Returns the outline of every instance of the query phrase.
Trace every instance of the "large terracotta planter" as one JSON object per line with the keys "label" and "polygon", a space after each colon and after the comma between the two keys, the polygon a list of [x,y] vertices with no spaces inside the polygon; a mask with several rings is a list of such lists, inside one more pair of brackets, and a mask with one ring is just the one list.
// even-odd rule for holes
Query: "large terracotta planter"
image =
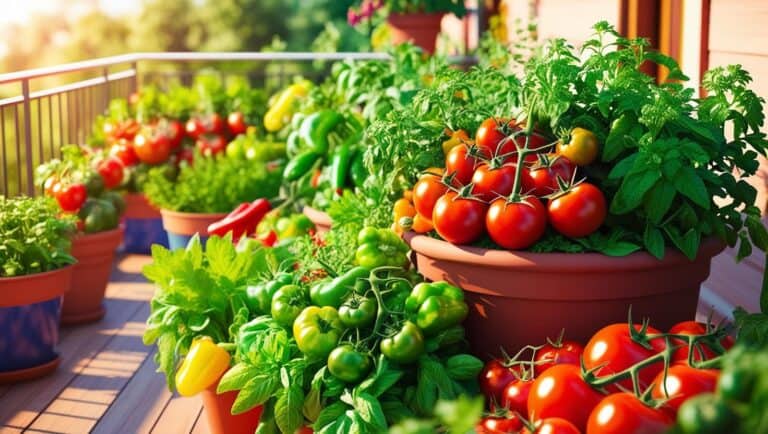
{"label": "large terracotta planter", "polygon": [[623,257],[610,257],[595,253],[581,254],[516,252],[457,246],[440,240],[410,232],[404,236],[414,252],[418,271],[430,280],[446,280],[463,288],[471,310],[465,324],[472,349],[478,356],[485,357],[499,354],[499,347],[514,351],[527,344],[542,344],[547,337],[556,338],[563,327],[567,338],[584,342],[598,329],[611,323],[626,322],[629,307],[635,320],[647,317],[655,327],[665,329],[679,321],[695,318],[700,285],[709,275],[711,258],[725,248],[718,240],[708,240],[703,243],[695,261],[690,261],[680,252],[669,250],[661,261],[642,251]]}
{"label": "large terracotta planter", "polygon": [[216,394],[217,382],[212,386],[201,393],[203,404],[211,434],[253,434],[258,426],[262,410],[261,405],[241,414],[237,415],[231,415],[231,408],[238,393],[234,391],[221,394]]}
{"label": "large terracotta planter", "polygon": [[54,371],[59,363],[59,357],[55,350],[59,337],[59,327],[62,295],[70,289],[73,266],[68,266],[57,270],[10,278],[0,278],[0,355],[0,384],[4,383],[28,380],[42,376]]}
{"label": "large terracotta planter", "polygon": [[330,230],[332,223],[330,216],[326,213],[308,206],[303,207],[303,213],[314,223],[316,228],[316,232],[320,234],[328,232]]}
{"label": "large terracotta planter", "polygon": [[161,212],[163,228],[165,229],[168,235],[169,247],[173,250],[186,247],[187,243],[195,234],[199,234],[202,243],[206,241],[208,237],[207,229],[210,224],[219,220],[226,216],[226,213],[191,213],[171,211],[162,209]]}
{"label": "large terracotta planter", "polygon": [[444,13],[433,13],[401,14],[393,13],[388,16],[387,20],[390,28],[390,38],[393,45],[398,45],[410,41],[424,50],[429,53],[434,53],[436,46],[436,40],[441,28],[441,24]]}
{"label": "large terracotta planter", "polygon": [[82,234],[75,237],[72,242],[72,254],[78,261],[73,272],[71,289],[64,298],[61,321],[61,325],[72,325],[92,322],[100,320],[106,314],[102,303],[111,272],[115,252],[123,237],[123,228],[119,227],[112,230],[90,234]]}
{"label": "large terracotta planter", "polygon": [[122,250],[128,253],[146,254],[150,253],[152,244],[158,244],[168,247],[167,235],[162,225],[161,215],[159,209],[150,204],[142,193],[129,193],[124,196],[126,204],[126,208],[123,218],[124,234]]}

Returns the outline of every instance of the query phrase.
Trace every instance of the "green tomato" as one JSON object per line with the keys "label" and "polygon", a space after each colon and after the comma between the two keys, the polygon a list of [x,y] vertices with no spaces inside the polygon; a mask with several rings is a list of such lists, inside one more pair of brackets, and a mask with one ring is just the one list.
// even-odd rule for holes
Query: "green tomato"
{"label": "green tomato", "polygon": [[691,398],[683,403],[679,409],[678,414],[678,424],[684,433],[709,434],[720,434],[730,432],[737,432],[735,426],[738,422],[734,412],[725,401],[721,399],[713,393],[705,393]]}
{"label": "green tomato", "polygon": [[375,299],[354,297],[343,303],[339,309],[339,314],[341,322],[346,326],[350,328],[359,328],[367,326],[373,323],[377,312],[377,303]]}
{"label": "green tomato", "polygon": [[399,331],[394,335],[383,339],[380,344],[380,350],[384,356],[393,361],[404,364],[415,362],[425,351],[425,343],[423,333],[416,325],[407,320]]}
{"label": "green tomato", "polygon": [[272,299],[271,306],[271,312],[272,316],[277,323],[285,327],[291,327],[296,319],[299,315],[309,303],[307,291],[296,285],[286,285],[276,291]]}
{"label": "green tomato", "polygon": [[124,213],[126,208],[126,204],[122,194],[115,191],[106,191],[101,197],[101,199],[107,200],[113,205],[117,212],[118,216]]}
{"label": "green tomato", "polygon": [[328,306],[324,307],[310,306],[302,310],[293,323],[293,333],[299,348],[305,355],[315,358],[326,358],[337,345],[344,328],[339,318],[338,312],[335,308]]}
{"label": "green tomato", "polygon": [[93,198],[98,197],[104,192],[105,186],[102,177],[97,173],[89,173],[85,179],[85,182],[84,182],[88,196]]}
{"label": "green tomato", "polygon": [[355,383],[363,379],[370,372],[372,365],[371,359],[369,355],[355,350],[351,345],[345,344],[336,348],[330,353],[327,363],[328,368],[332,375],[345,382],[350,383]]}

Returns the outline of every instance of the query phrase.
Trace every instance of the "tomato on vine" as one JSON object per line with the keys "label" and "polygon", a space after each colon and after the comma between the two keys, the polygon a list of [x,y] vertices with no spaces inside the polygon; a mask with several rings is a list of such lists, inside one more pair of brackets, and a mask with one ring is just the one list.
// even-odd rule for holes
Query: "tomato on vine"
{"label": "tomato on vine", "polygon": [[133,166],[139,163],[139,159],[135,152],[133,143],[125,139],[120,139],[114,144],[113,144],[110,150],[110,155],[119,159],[125,167]]}
{"label": "tomato on vine", "polygon": [[515,250],[524,249],[532,245],[541,238],[546,229],[547,220],[546,209],[539,199],[529,196],[516,201],[511,201],[503,197],[497,199],[492,202],[485,217],[485,225],[489,235],[495,242],[506,249]]}
{"label": "tomato on vine", "polygon": [[102,177],[105,188],[114,188],[118,186],[122,183],[124,175],[124,168],[121,160],[116,157],[110,157],[100,162],[97,168],[98,173]]}
{"label": "tomato on vine", "polygon": [[570,135],[570,140],[568,143],[558,142],[557,147],[557,153],[564,156],[574,163],[579,166],[585,166],[590,164],[596,160],[599,152],[599,146],[596,137],[593,132],[580,127],[572,128]]}
{"label": "tomato on vine", "polygon": [[497,404],[503,403],[503,394],[504,390],[508,384],[518,379],[521,375],[520,369],[516,367],[512,368],[505,366],[501,360],[497,359],[492,359],[486,363],[479,376],[480,389],[487,398]]}
{"label": "tomato on vine", "polygon": [[227,124],[228,128],[232,135],[237,135],[246,133],[247,126],[245,122],[244,116],[242,112],[236,111],[230,113],[227,118]]}
{"label": "tomato on vine", "polygon": [[528,415],[528,407],[527,403],[530,392],[534,382],[532,378],[520,378],[512,381],[505,387],[502,393],[502,397],[501,404],[503,408],[507,409],[511,412],[516,412],[522,415]]}
{"label": "tomato on vine", "polygon": [[167,136],[151,131],[143,131],[135,136],[133,149],[139,160],[147,164],[159,164],[165,162],[171,154],[171,143]]}
{"label": "tomato on vine", "polygon": [[528,428],[522,429],[521,434],[581,434],[581,431],[572,423],[565,419],[554,417],[541,420],[534,424],[534,428],[532,432]]}
{"label": "tomato on vine", "polygon": [[583,182],[573,186],[550,200],[548,206],[548,213],[549,221],[557,232],[572,238],[584,237],[598,230],[605,220],[607,213],[606,199],[601,191],[592,184]]}
{"label": "tomato on vine", "polygon": [[559,339],[555,342],[549,342],[537,351],[535,359],[535,372],[537,376],[541,374],[548,369],[553,366],[561,364],[567,364],[580,366],[580,362],[584,349],[580,343],[573,341],[562,341]]}
{"label": "tomato on vine", "polygon": [[516,433],[523,428],[523,421],[517,415],[511,414],[506,417],[498,416],[485,416],[475,428],[477,434],[503,434]]}
{"label": "tomato on vine", "polygon": [[632,433],[655,434],[664,434],[672,425],[674,420],[662,410],[650,407],[642,402],[632,393],[623,392],[609,395],[601,400],[592,412],[588,420],[586,434],[627,434]]}
{"label": "tomato on vine", "polygon": [[[694,321],[684,321],[674,325],[668,332],[672,334],[692,336],[700,336],[712,332],[707,330],[707,325]],[[694,361],[702,361],[702,355],[704,360],[709,360],[718,356],[716,352],[707,345],[703,343],[695,346],[693,350],[693,357]],[[688,363],[689,347],[686,342],[680,339],[674,339],[673,343],[683,345],[674,351],[672,358],[672,362],[679,362]],[[730,336],[725,336],[719,341],[725,350],[730,349],[734,344],[734,339]]]}
{"label": "tomato on vine", "polygon": [[437,232],[443,239],[453,244],[468,244],[477,240],[483,233],[485,229],[485,217],[488,207],[485,203],[475,198],[449,191],[437,200],[434,207],[432,221]]}
{"label": "tomato on vine", "polygon": [[[479,198],[487,202],[490,202],[499,197],[505,197],[510,195],[513,189],[517,170],[513,164],[509,163],[503,164],[497,158],[488,163],[482,163],[476,168],[472,177],[471,181],[474,186],[473,192]],[[528,185],[528,172],[524,170],[521,174],[522,178],[522,185]]]}
{"label": "tomato on vine", "polygon": [[600,392],[590,386],[582,377],[580,367],[571,365],[557,365],[547,370],[535,380],[528,398],[529,417],[534,423],[539,420],[555,417],[565,419],[581,430],[585,428],[592,409],[602,400],[603,396]]}
{"label": "tomato on vine", "polygon": [[672,414],[676,414],[681,405],[687,400],[692,397],[707,392],[714,392],[717,384],[720,371],[712,369],[697,369],[684,364],[675,364],[668,369],[665,377],[665,372],[660,372],[653,381],[654,386],[651,395],[654,399],[667,400],[663,406],[670,409]]}
{"label": "tomato on vine", "polygon": [[433,211],[437,200],[449,190],[439,176],[429,175],[423,175],[413,187],[413,204],[416,212],[429,220],[432,220]]}
{"label": "tomato on vine", "polygon": [[[571,181],[576,171],[576,165],[571,162],[565,157],[555,154],[545,154],[540,165],[538,160],[528,171],[529,184],[531,187],[530,193],[539,197],[543,197],[558,192],[560,189],[558,178],[564,182]],[[534,153],[529,155],[537,156]]]}
{"label": "tomato on vine", "polygon": [[87,199],[87,191],[85,185],[81,183],[77,183],[66,185],[58,183],[53,188],[53,192],[56,200],[63,211],[74,212],[80,209]]}
{"label": "tomato on vine", "polygon": [[[462,144],[451,149],[446,157],[445,169],[445,173],[449,175],[453,175],[453,185],[458,187],[466,185],[470,183],[472,179],[475,170],[482,161],[479,157],[471,155],[470,147],[465,144]],[[481,156],[487,156],[487,153],[480,148],[474,148],[474,152],[478,152]]]}

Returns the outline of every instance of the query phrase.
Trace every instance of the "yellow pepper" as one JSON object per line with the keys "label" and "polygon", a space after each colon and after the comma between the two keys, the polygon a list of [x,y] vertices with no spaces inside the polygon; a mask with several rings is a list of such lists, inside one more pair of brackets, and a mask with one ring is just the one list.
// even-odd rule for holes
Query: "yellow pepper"
{"label": "yellow pepper", "polygon": [[279,96],[270,107],[264,117],[264,125],[267,131],[272,132],[280,131],[289,121],[293,113],[294,102],[298,98],[306,96],[311,86],[311,82],[307,81],[303,81],[289,86],[281,92]]}
{"label": "yellow pepper", "polygon": [[451,149],[461,144],[469,141],[469,137],[466,131],[460,129],[449,133],[450,138],[446,140],[442,143],[442,148],[445,156],[447,156]]}
{"label": "yellow pepper", "polygon": [[230,366],[230,355],[227,351],[215,344],[210,337],[205,336],[193,339],[190,350],[176,374],[175,381],[178,392],[183,396],[192,396],[208,388],[218,380]]}

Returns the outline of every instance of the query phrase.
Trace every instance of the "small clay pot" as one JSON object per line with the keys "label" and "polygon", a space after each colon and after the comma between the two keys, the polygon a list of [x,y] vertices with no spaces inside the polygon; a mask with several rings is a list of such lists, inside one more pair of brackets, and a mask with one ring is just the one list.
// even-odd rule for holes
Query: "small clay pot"
{"label": "small clay pot", "polygon": [[680,252],[669,249],[661,261],[643,251],[620,257],[610,257],[595,253],[574,254],[517,252],[458,246],[430,237],[409,232],[404,237],[415,253],[416,268],[429,280],[446,280],[464,289],[470,312],[465,323],[471,348],[479,357],[499,356],[501,347],[511,353],[526,345],[540,345],[548,338],[556,338],[564,327],[566,337],[585,343],[592,334],[606,325],[627,321],[630,306],[633,319],[638,322],[643,318],[649,318],[652,325],[663,330],[680,321],[694,319],[697,307],[700,285],[709,275],[711,258],[724,249],[724,244],[714,239],[703,241],[696,260],[690,261]]}
{"label": "small clay pot", "polygon": [[445,13],[419,13],[405,14],[393,13],[388,16],[387,20],[390,28],[390,39],[393,45],[398,45],[410,41],[424,50],[429,53],[434,53],[436,46],[436,40],[441,28],[441,23]]}
{"label": "small clay pot", "polygon": [[231,409],[237,395],[237,391],[226,392],[222,394],[217,394],[215,389],[219,386],[217,381],[214,385],[201,392],[203,403],[211,434],[253,434],[258,426],[263,408],[258,406],[244,413],[237,415],[231,415]]}
{"label": "small clay pot", "polygon": [[115,252],[123,237],[123,228],[119,227],[112,230],[89,234],[78,234],[72,241],[72,254],[78,261],[73,272],[71,289],[64,298],[61,321],[61,325],[72,325],[88,323],[100,320],[105,315],[105,309],[102,304],[105,292],[110,276]]}
{"label": "small clay pot", "polygon": [[332,223],[330,216],[325,212],[318,210],[308,206],[304,206],[303,213],[314,223],[316,228],[316,232],[320,234],[328,232],[330,230]]}
{"label": "small clay pot", "polygon": [[186,247],[187,243],[195,234],[199,234],[200,238],[203,243],[207,240],[208,236],[207,228],[212,223],[224,218],[227,214],[225,213],[191,213],[171,211],[163,209],[161,212],[163,227],[166,231],[168,235],[169,247],[173,250]]}
{"label": "small clay pot", "polygon": [[59,337],[59,327],[62,297],[70,288],[74,266],[68,266],[52,271],[21,276],[0,278],[0,355],[0,383],[16,382],[40,377],[54,371],[59,363],[59,357],[55,350]]}

